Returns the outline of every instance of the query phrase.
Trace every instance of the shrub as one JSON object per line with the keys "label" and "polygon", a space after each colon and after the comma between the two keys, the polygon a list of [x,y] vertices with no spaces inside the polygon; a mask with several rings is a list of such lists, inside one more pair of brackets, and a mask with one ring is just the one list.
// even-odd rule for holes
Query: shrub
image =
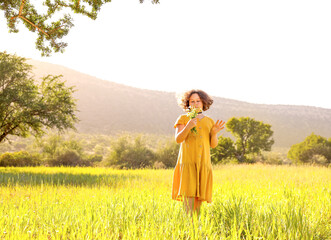
{"label": "shrub", "polygon": [[39,154],[32,154],[28,152],[24,151],[19,151],[21,152],[8,153],[8,152],[1,155],[0,158],[0,166],[6,167],[11,166],[17,167],[32,166],[36,166],[40,165],[41,162]]}
{"label": "shrub", "polygon": [[328,164],[328,161],[326,157],[322,155],[316,154],[314,155],[313,155],[311,160],[313,164],[326,165]]}
{"label": "shrub", "polygon": [[180,144],[178,144],[174,141],[169,141],[164,145],[162,146],[160,145],[156,152],[156,161],[163,164],[165,166],[162,168],[171,168],[175,167],[177,160],[178,155],[180,146]]}
{"label": "shrub", "polygon": [[211,160],[214,164],[231,162],[234,157],[235,159],[236,154],[236,150],[234,144],[234,143],[231,138],[227,137],[220,136],[218,139],[218,143],[217,147],[211,149]]}
{"label": "shrub", "polygon": [[101,162],[103,158],[103,156],[98,154],[91,154],[93,155],[88,155],[86,159],[88,162],[95,163]]}
{"label": "shrub", "polygon": [[56,159],[61,155],[62,155],[67,152],[73,151],[77,153],[81,158],[83,154],[83,149],[81,141],[74,139],[65,140],[64,136],[53,134],[54,135],[50,135],[46,138],[38,139],[37,141],[37,145],[40,149],[45,158],[50,159]]}
{"label": "shrub", "polygon": [[51,135],[46,138],[44,138],[36,139],[36,144],[40,149],[41,153],[42,153],[44,158],[49,159],[55,159],[55,157],[59,155],[60,150],[61,146],[63,143],[63,139],[61,136],[57,135],[53,134],[55,135]]}
{"label": "shrub", "polygon": [[93,148],[93,152],[98,155],[105,155],[106,153],[106,149],[107,151],[106,147],[98,144]]}
{"label": "shrub", "polygon": [[152,167],[155,156],[153,152],[147,147],[141,136],[136,137],[132,142],[128,136],[122,136],[113,142],[112,147],[110,153],[106,159],[106,166],[110,166],[115,167],[122,169],[135,169],[139,168]]}
{"label": "shrub", "polygon": [[286,159],[283,155],[277,152],[264,152],[263,154],[256,156],[252,159],[254,159],[254,162],[258,162],[267,164],[276,165],[281,165],[283,164],[283,160]]}
{"label": "shrub", "polygon": [[[291,159],[297,163],[315,163],[320,164],[327,165],[331,163],[331,141],[326,139],[326,138],[316,135],[313,132],[310,136],[306,137],[306,138],[303,142],[293,145],[290,149],[288,153],[288,158]],[[317,159],[322,159],[321,158],[322,155],[325,159],[321,160]],[[318,157],[313,157],[317,155]]]}
{"label": "shrub", "polygon": [[55,158],[47,161],[49,166],[90,166],[92,165],[89,161],[85,160],[83,160],[77,152],[73,150],[66,150],[66,151],[62,153]]}
{"label": "shrub", "polygon": [[153,168],[156,169],[165,169],[166,167],[164,163],[157,161],[155,163],[154,161]]}

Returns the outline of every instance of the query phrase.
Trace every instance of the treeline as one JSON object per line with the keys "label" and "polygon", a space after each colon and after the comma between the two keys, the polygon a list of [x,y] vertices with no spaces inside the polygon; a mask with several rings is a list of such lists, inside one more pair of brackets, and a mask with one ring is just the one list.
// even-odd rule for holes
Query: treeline
{"label": "treeline", "polygon": [[[117,136],[93,135],[87,135],[71,133],[69,136],[55,134],[51,134],[45,137],[34,140],[28,139],[19,139],[14,143],[2,144],[0,151],[0,166],[100,166],[117,168],[122,169],[150,168],[170,168],[175,166],[179,149],[179,145],[169,136],[158,136],[154,135],[125,133]],[[13,150],[13,145],[21,151],[8,152],[8,150]]]}
{"label": "treeline", "polygon": [[[65,136],[55,134],[51,134],[45,137],[34,140],[31,138],[25,139],[19,138],[15,139],[11,144],[1,144],[0,151],[0,166],[99,166],[123,169],[150,168],[173,168],[176,163],[180,145],[175,143],[173,136],[124,133],[116,136],[96,135],[91,135],[72,133]],[[236,147],[233,140],[220,136],[217,148],[211,150],[212,162],[214,165],[219,164],[255,163],[276,164],[315,164],[327,166],[331,164],[331,140],[314,134],[311,134],[302,142],[292,146],[288,152],[264,151],[258,154],[253,153],[246,155],[244,162],[236,151]]]}

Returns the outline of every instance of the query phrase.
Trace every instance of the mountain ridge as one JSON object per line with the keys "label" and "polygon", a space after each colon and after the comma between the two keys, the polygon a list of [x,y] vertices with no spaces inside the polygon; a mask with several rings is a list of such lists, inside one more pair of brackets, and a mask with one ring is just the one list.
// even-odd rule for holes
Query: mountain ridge
{"label": "mountain ridge", "polygon": [[[81,121],[77,124],[77,128],[80,132],[87,133],[95,133],[112,134],[123,131],[134,132],[141,132],[161,134],[174,134],[173,124],[179,115],[184,113],[177,104],[176,96],[174,92],[143,89],[105,80],[59,65],[33,60],[26,61],[33,66],[33,73],[37,79],[49,74],[54,75],[62,75],[68,86],[75,86],[76,91],[73,96],[78,99],[77,105],[79,110],[77,114]],[[280,147],[288,147],[304,140],[304,138],[313,132],[328,138],[331,137],[331,109],[311,106],[288,105],[276,104],[259,104],[219,97],[212,96],[214,103],[205,114],[215,119],[221,119],[226,121],[232,117],[251,117],[255,119],[271,125],[274,132],[275,146]],[[224,132],[224,136],[230,136],[228,132]]]}

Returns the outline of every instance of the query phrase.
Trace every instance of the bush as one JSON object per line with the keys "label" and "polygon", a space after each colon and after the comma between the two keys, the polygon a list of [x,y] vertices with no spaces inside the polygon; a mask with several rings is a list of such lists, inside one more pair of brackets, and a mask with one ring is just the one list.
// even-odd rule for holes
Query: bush
{"label": "bush", "polygon": [[281,165],[283,164],[283,160],[287,158],[281,154],[277,152],[264,152],[264,153],[253,157],[253,161],[256,162],[268,164],[275,165]]}
{"label": "bush", "polygon": [[[331,163],[331,140],[327,140],[326,138],[316,135],[312,133],[310,136],[306,137],[306,138],[303,142],[293,145],[290,149],[288,153],[288,158],[292,160],[297,163],[303,163],[320,164],[327,165]],[[320,157],[323,156],[323,159]],[[318,157],[313,157],[316,156]]]}
{"label": "bush", "polygon": [[47,162],[49,166],[90,166],[92,165],[91,162],[87,161],[88,160],[83,160],[77,152],[73,150],[66,150],[66,151],[57,156],[56,158],[48,160]]}
{"label": "bush", "polygon": [[156,169],[165,169],[166,168],[165,164],[161,163],[163,162],[156,161],[155,163],[154,161],[153,168]]}
{"label": "bush", "polygon": [[236,154],[236,150],[234,144],[234,143],[231,138],[227,137],[220,136],[218,139],[218,145],[214,148],[211,149],[211,160],[213,164],[224,163],[233,162],[233,158],[235,158]]}
{"label": "bush", "polygon": [[96,154],[91,154],[93,155],[88,155],[86,160],[89,162],[94,163],[98,163],[102,161],[103,157],[102,155]]}
{"label": "bush", "polygon": [[154,158],[155,158],[155,154],[147,147],[141,136],[136,137],[134,141],[130,140],[129,136],[122,136],[113,142],[112,147],[110,153],[106,159],[106,166],[110,166],[122,169],[135,169],[139,168],[152,167]]}
{"label": "bush", "polygon": [[21,152],[8,153],[8,152],[1,155],[0,158],[0,166],[5,167],[13,166],[14,167],[34,166],[37,166],[41,164],[41,162],[39,154],[32,154],[28,152],[24,151],[19,151]]}
{"label": "bush", "polygon": [[[175,167],[177,161],[180,145],[181,144],[178,144],[174,141],[169,141],[163,146],[159,146],[159,147],[156,152],[156,161],[159,162],[159,167],[161,166],[160,163],[161,163],[165,166],[162,168],[171,168]],[[155,164],[154,167],[156,167]]]}
{"label": "bush", "polygon": [[328,165],[328,161],[326,157],[322,155],[316,154],[312,156],[312,160],[311,160],[313,164],[326,165]]}
{"label": "bush", "polygon": [[61,154],[62,155],[67,152],[73,151],[76,152],[81,158],[83,155],[83,149],[81,141],[72,138],[68,140],[65,140],[64,136],[53,134],[54,135],[50,135],[46,138],[38,139],[37,144],[37,145],[45,158],[54,160],[58,158]]}

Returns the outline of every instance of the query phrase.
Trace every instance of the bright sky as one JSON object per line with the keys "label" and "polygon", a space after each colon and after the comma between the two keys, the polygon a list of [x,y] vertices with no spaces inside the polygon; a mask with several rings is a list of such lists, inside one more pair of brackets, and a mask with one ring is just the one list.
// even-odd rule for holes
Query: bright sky
{"label": "bright sky", "polygon": [[331,108],[331,13],[331,0],[279,0],[275,1],[263,0],[235,0],[231,1],[213,0],[161,0],[161,4],[155,5],[146,0],[144,4],[139,4],[139,0],[114,0],[103,7],[96,21],[73,14],[75,25],[65,39],[69,44],[64,54],[58,53],[43,59],[35,48],[35,35],[22,28],[18,34],[9,34],[2,12],[0,18],[0,50],[38,60],[62,65],[99,78],[141,88],[173,92],[181,92],[188,89],[201,88],[211,95],[256,103],[275,104],[305,105]]}

